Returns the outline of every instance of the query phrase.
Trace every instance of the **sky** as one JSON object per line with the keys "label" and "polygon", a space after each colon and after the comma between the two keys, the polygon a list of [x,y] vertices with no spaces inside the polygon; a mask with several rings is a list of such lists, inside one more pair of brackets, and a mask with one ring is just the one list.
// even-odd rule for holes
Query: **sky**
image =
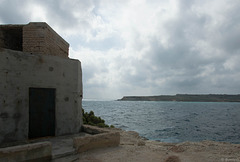
{"label": "sky", "polygon": [[234,0],[124,0],[6,0],[0,0],[0,24],[26,24],[30,22],[46,22],[60,35],[70,44],[69,57],[81,60],[83,75],[83,93],[84,99],[118,99],[123,96],[140,95],[155,95],[192,94],[240,94],[240,0]]}

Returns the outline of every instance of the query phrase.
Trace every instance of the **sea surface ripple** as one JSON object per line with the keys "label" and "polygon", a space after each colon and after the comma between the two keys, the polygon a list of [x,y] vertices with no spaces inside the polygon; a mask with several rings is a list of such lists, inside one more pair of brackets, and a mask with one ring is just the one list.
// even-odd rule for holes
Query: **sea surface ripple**
{"label": "sea surface ripple", "polygon": [[227,142],[236,143],[240,144],[240,103],[222,102],[165,102],[143,101],[83,101],[83,107],[87,112],[94,111],[95,115],[99,116],[105,120],[106,124],[113,125],[118,128],[135,131],[139,133],[140,135],[149,139],[158,141],[176,143],[176,142],[209,140]]}

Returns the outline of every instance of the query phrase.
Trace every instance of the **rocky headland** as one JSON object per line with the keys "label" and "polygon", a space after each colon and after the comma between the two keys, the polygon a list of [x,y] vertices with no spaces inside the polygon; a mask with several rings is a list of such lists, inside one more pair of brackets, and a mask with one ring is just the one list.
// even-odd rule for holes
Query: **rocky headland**
{"label": "rocky headland", "polygon": [[177,94],[175,95],[168,95],[150,96],[125,96],[121,99],[117,100],[120,101],[173,101],[192,102],[240,102],[240,94],[236,95],[220,94]]}

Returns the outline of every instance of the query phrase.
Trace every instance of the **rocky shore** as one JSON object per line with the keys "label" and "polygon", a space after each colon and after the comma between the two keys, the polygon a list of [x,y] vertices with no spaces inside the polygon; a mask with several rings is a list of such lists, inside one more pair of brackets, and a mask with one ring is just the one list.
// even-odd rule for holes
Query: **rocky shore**
{"label": "rocky shore", "polygon": [[120,145],[116,147],[112,147],[96,149],[85,152],[79,154],[78,160],[81,162],[123,162],[127,161],[136,162],[134,161],[141,162],[156,162],[204,162],[240,162],[240,144],[234,144],[222,142],[207,141],[197,142],[171,143],[166,143],[148,140],[141,138],[137,132],[129,131],[125,131],[118,129],[109,129],[114,132],[120,132]]}

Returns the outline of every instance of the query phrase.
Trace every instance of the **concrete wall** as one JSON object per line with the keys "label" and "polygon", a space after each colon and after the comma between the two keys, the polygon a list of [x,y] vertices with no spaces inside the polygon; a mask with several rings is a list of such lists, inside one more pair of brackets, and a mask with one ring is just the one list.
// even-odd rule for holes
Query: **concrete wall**
{"label": "concrete wall", "polygon": [[74,147],[79,153],[94,149],[101,148],[117,146],[119,146],[120,142],[120,133],[118,132],[111,132],[107,133],[104,133],[91,136],[81,137],[76,137],[73,139],[73,143]]}
{"label": "concrete wall", "polygon": [[27,162],[34,161],[39,161],[50,162],[52,158],[52,144],[49,142],[40,142],[38,143],[28,144],[10,147],[2,148],[0,148],[0,161],[3,162],[14,162],[23,161]]}
{"label": "concrete wall", "polygon": [[0,48],[0,144],[6,142],[22,140],[28,139],[29,111],[29,87],[40,88],[56,88],[56,126],[55,133],[57,136],[67,134],[76,133],[80,131],[82,123],[82,113],[81,109],[82,95],[82,77],[81,64],[78,60],[66,59],[59,57],[44,55],[37,55]]}
{"label": "concrete wall", "polygon": [[54,31],[48,24],[44,23],[28,23],[30,24],[24,26],[23,29],[23,52],[28,52],[46,55],[51,55],[58,56],[66,58],[68,57],[68,54],[69,44]]}

